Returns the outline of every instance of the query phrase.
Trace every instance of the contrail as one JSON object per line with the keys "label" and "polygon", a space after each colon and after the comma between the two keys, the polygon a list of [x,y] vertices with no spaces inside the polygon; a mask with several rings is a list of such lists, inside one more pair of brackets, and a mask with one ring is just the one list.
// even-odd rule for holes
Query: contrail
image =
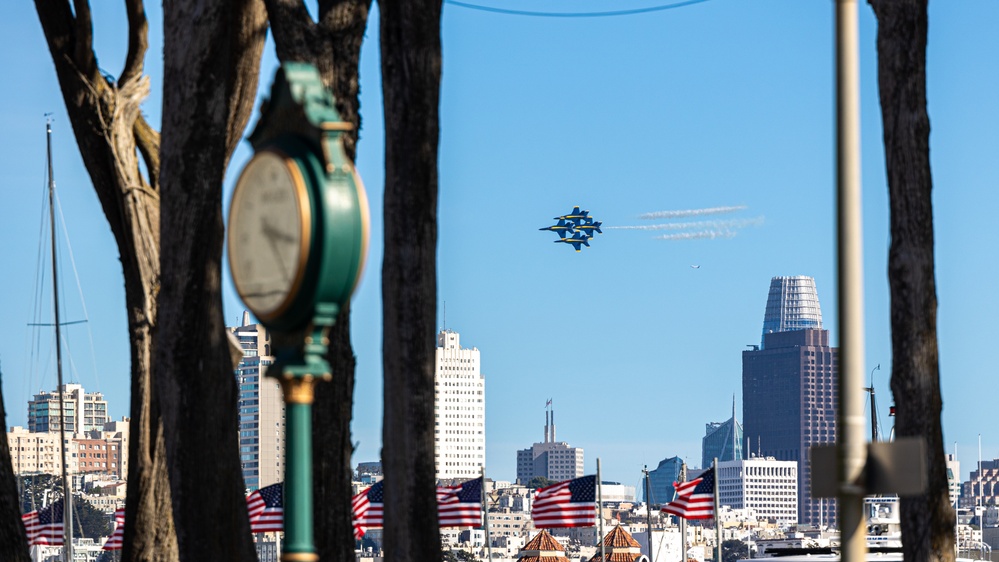
{"label": "contrail", "polygon": [[703,239],[730,238],[736,236],[736,233],[728,230],[719,231],[713,230],[705,230],[705,231],[677,233],[671,234],[667,234],[655,237],[658,240],[680,240]]}
{"label": "contrail", "polygon": [[668,218],[678,218],[700,216],[728,213],[739,211],[748,208],[745,206],[731,206],[727,207],[720,207],[699,209],[681,210],[672,210],[652,212],[639,215],[638,219],[649,220]]}
{"label": "contrail", "polygon": [[718,229],[741,228],[752,226],[758,226],[762,225],[765,218],[761,216],[756,218],[748,219],[716,220],[687,222],[665,223],[650,225],[606,226],[605,229],[636,230],[650,231],[669,230],[704,229]]}

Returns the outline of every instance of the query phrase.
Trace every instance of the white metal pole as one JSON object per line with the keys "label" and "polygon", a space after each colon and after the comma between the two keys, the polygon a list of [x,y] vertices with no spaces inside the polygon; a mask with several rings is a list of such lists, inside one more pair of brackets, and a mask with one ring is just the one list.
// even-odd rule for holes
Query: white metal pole
{"label": "white metal pole", "polygon": [[486,492],[485,465],[483,464],[481,473],[482,483],[480,488],[481,492],[482,514],[486,539],[486,546],[487,558],[492,561],[491,540],[488,516],[488,496]]}
{"label": "white metal pole", "polygon": [[714,456],[712,467],[714,474],[713,497],[714,495],[714,514],[716,537],[716,543],[717,553],[716,562],[722,562],[722,529],[720,519],[720,512],[719,483],[720,477],[718,469],[718,458]]}
{"label": "white metal pole", "polygon": [[[680,562],[686,562],[687,558],[687,532],[686,517],[679,517],[681,549],[681,553]],[[681,468],[679,482],[682,483],[687,481],[687,470],[685,462],[681,462]],[[676,495],[674,491],[674,500]]]}
{"label": "white metal pole", "polygon": [[606,562],[606,558],[604,542],[603,513],[602,515],[602,488],[601,465],[601,459],[597,457],[597,510],[599,530],[598,533],[598,544],[600,548],[601,556],[601,562]]}
{"label": "white metal pole", "polygon": [[839,426],[840,438],[838,470],[839,492],[839,524],[841,528],[842,562],[862,562],[866,559],[865,525],[863,510],[864,488],[861,481],[866,459],[865,417],[862,397],[864,368],[864,350],[861,189],[860,167],[858,39],[858,9],[856,0],[836,0],[837,147],[839,336],[840,342]]}

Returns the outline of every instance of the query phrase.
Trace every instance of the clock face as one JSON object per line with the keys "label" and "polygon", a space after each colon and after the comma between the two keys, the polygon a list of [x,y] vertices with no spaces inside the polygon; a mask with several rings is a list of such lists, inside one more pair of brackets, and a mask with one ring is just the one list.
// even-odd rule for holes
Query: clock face
{"label": "clock face", "polygon": [[293,160],[272,150],[265,150],[257,153],[244,169],[236,185],[230,210],[229,233],[229,263],[236,289],[248,308],[263,321],[271,320],[284,312],[294,299],[304,276],[309,247],[312,216],[305,184],[301,173]]}

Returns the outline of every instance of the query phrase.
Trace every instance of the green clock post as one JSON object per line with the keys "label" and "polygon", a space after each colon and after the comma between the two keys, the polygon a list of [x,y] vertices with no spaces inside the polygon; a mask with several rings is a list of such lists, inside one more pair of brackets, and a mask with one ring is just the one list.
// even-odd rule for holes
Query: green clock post
{"label": "green clock post", "polygon": [[318,559],[313,538],[312,504],[311,413],[314,383],[332,378],[326,356],[329,332],[342,306],[349,301],[362,271],[368,245],[369,211],[363,186],[343,147],[342,134],[353,127],[339,119],[332,94],[324,87],[314,66],[302,63],[285,63],[279,68],[268,100],[263,104],[260,118],[249,139],[256,153],[240,173],[231,202],[228,231],[228,258],[237,292],[251,312],[273,333],[276,360],[266,374],[279,380],[286,405],[286,424],[283,562],[311,562]]}

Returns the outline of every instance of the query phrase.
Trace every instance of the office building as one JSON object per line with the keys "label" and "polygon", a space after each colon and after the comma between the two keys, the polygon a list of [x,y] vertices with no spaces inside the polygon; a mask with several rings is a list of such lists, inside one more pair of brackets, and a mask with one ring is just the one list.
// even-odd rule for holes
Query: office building
{"label": "office building", "polygon": [[674,457],[661,460],[656,469],[649,471],[649,484],[651,499],[647,497],[644,488],[642,493],[643,501],[654,506],[661,506],[673,500],[675,489],[672,484],[680,480],[681,472],[683,461],[679,456]]}
{"label": "office building", "polygon": [[719,461],[718,474],[719,502],[734,509],[751,509],[759,519],[775,520],[779,525],[788,525],[797,523],[798,509],[798,463],[794,461],[780,461],[770,457],[754,457],[743,460]]}
{"label": "office building", "polygon": [[556,430],[554,422],[554,411],[550,400],[546,405],[546,420],[544,428],[544,438],[543,442],[533,444],[531,448],[517,451],[517,480],[519,484],[526,485],[531,479],[539,476],[555,481],[563,481],[583,476],[584,465],[584,452],[582,448],[571,447],[565,442],[556,441]]}
{"label": "office building", "polygon": [[101,393],[86,393],[81,384],[64,384],[61,388],[51,392],[39,392],[28,402],[28,431],[33,432],[60,432],[59,402],[61,393],[65,412],[66,432],[75,436],[87,431],[102,431],[105,424],[110,420],[108,416],[108,406]]}
{"label": "office building", "polygon": [[[807,329],[822,329],[821,311],[814,279],[807,276],[793,276],[783,277],[772,277],[766,306],[762,334],[766,334]],[[765,341],[761,341],[761,346],[765,346]]]}
{"label": "office building", "polygon": [[[798,323],[785,324],[785,331],[765,331],[762,348],[743,351],[743,401],[744,433],[750,453],[783,461],[796,461],[799,465],[799,523],[814,525],[835,525],[836,509],[835,500],[811,498],[811,476],[807,453],[812,445],[836,442],[837,433],[838,375],[838,349],[830,347],[828,331],[818,328],[795,329]],[[776,278],[772,284],[765,319],[771,321],[780,314],[773,311],[800,311],[786,316],[809,316],[813,321],[821,318],[817,299],[812,299],[808,291],[781,290],[785,280],[798,279],[792,286],[801,288],[811,286],[800,278]],[[784,304],[772,302],[775,296],[797,301]]]}
{"label": "office building", "polygon": [[702,439],[702,456],[701,467],[709,467],[716,457],[720,462],[743,459],[743,428],[736,418],[736,410],[735,399],[733,395],[732,417],[724,422],[713,422],[706,424],[705,435]]}
{"label": "office building", "polygon": [[448,330],[438,332],[435,366],[435,463],[437,479],[461,479],[476,478],[481,475],[485,462],[485,382],[480,370],[480,351],[476,348],[461,348],[459,333]]}
{"label": "office building", "polygon": [[244,312],[241,326],[227,329],[243,351],[243,355],[235,370],[238,389],[239,443],[240,459],[245,487],[250,491],[283,481],[284,405],[280,388],[276,380],[265,376],[267,368],[274,360],[269,332],[261,325],[250,322],[249,313]]}
{"label": "office building", "polygon": [[[67,436],[67,469],[70,474],[93,474],[106,475],[119,480],[127,478],[128,458],[128,440],[129,428],[128,417],[120,421],[108,422],[100,429],[85,432],[75,437]],[[19,426],[13,426],[7,433],[7,437],[13,473],[17,475],[46,474],[61,475],[61,449],[59,445],[59,431],[33,432]]]}

